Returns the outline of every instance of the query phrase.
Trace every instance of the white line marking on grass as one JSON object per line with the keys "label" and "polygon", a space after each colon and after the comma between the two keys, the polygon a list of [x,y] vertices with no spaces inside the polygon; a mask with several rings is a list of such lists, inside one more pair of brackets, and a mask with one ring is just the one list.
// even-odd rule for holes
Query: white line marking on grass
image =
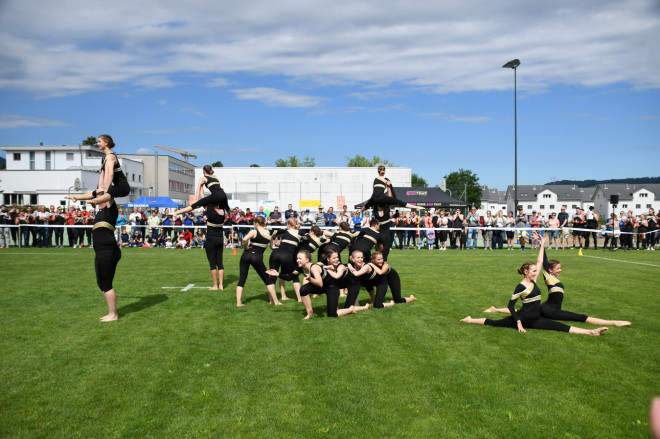
{"label": "white line marking on grass", "polygon": [[174,287],[168,286],[163,286],[162,289],[180,289],[181,292],[186,292],[193,288],[196,289],[207,289],[210,287],[196,287],[195,284],[188,284],[188,285],[184,287],[178,286]]}
{"label": "white line marking on grass", "polygon": [[656,267],[660,267],[660,265],[646,263],[631,261],[627,261],[623,260],[606,258],[602,257],[593,256],[583,255],[585,257],[599,259],[618,262],[624,263],[628,263],[642,265]]}

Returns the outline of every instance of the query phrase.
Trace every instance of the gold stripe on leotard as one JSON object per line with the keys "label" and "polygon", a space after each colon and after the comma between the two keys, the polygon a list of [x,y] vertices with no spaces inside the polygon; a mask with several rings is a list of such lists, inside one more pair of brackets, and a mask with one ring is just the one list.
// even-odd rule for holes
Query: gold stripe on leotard
{"label": "gold stripe on leotard", "polygon": [[386,185],[380,184],[374,184],[373,187],[376,188],[381,188],[386,189],[387,187]]}
{"label": "gold stripe on leotard", "polygon": [[548,292],[551,293],[559,292],[563,293],[564,291],[564,289],[558,286],[553,286],[555,287],[549,288]]}
{"label": "gold stripe on leotard", "polygon": [[375,245],[377,242],[377,240],[373,237],[369,235],[364,235],[363,237],[368,239],[372,241]]}
{"label": "gold stripe on leotard", "polygon": [[261,247],[262,248],[266,248],[268,245],[269,244],[265,244],[253,242],[252,241],[251,246]]}
{"label": "gold stripe on leotard", "polygon": [[526,287],[523,291],[516,293],[513,294],[511,300],[514,300],[520,297],[525,298],[532,292],[534,285],[535,284],[531,284],[531,285]]}
{"label": "gold stripe on leotard", "polygon": [[560,282],[559,279],[554,276],[548,272],[544,270],[543,272],[544,278],[546,285],[551,286],[555,285]]}
{"label": "gold stripe on leotard", "polygon": [[115,226],[114,228],[110,223],[102,221],[98,222],[99,223],[94,224],[93,229],[101,228],[101,227],[110,229],[114,234],[115,230]]}
{"label": "gold stripe on leotard", "polygon": [[296,246],[298,245],[298,242],[287,239],[283,239],[282,241],[281,239],[281,243],[285,243],[290,244]]}
{"label": "gold stripe on leotard", "polygon": [[222,227],[225,225],[221,224],[216,224],[209,222],[207,222],[207,225],[211,227]]}
{"label": "gold stripe on leotard", "polygon": [[346,236],[342,235],[337,235],[336,238],[339,239],[340,239],[349,243],[350,243],[350,238]]}
{"label": "gold stripe on leotard", "polygon": [[214,185],[219,185],[219,182],[212,182],[207,184],[207,188],[209,188]]}
{"label": "gold stripe on leotard", "polygon": [[528,303],[536,301],[540,301],[541,299],[541,295],[538,295],[533,297],[527,298],[523,298],[522,301],[524,303]]}

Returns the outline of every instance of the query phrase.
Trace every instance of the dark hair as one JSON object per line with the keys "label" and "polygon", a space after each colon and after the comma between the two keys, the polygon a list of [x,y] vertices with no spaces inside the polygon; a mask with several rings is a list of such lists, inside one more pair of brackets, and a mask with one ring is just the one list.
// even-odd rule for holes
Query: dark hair
{"label": "dark hair", "polygon": [[213,175],[214,173],[213,169],[211,165],[205,165],[203,168],[203,170],[206,174]]}
{"label": "dark hair", "polygon": [[378,226],[380,223],[376,218],[372,217],[369,223],[369,226],[372,227]]}
{"label": "dark hair", "polygon": [[381,169],[382,170],[385,170],[385,165],[379,165],[377,169],[380,174]]}
{"label": "dark hair", "polygon": [[524,274],[529,271],[530,267],[537,265],[531,262],[526,262],[518,269],[518,273],[522,275],[526,275]]}
{"label": "dark hair", "polygon": [[312,232],[318,237],[320,237],[322,235],[322,231],[321,230],[318,226],[315,225],[310,228],[310,232]]}
{"label": "dark hair", "polygon": [[307,250],[301,250],[297,253],[300,254],[304,254],[307,259],[307,260],[311,261],[311,255],[309,251]]}
{"label": "dark hair", "polygon": [[339,224],[339,228],[343,231],[350,231],[350,227],[347,222],[343,221]]}
{"label": "dark hair", "polygon": [[99,136],[98,139],[102,139],[107,143],[109,148],[113,148],[115,145],[115,144],[111,136],[106,134],[103,134]]}
{"label": "dark hair", "polygon": [[266,225],[266,220],[263,216],[259,215],[257,215],[254,219],[254,223],[255,223],[263,227],[264,226]]}
{"label": "dark hair", "polygon": [[382,253],[377,251],[371,254],[371,258],[372,262],[375,261],[376,257],[380,255],[382,255]]}
{"label": "dark hair", "polygon": [[337,252],[335,249],[331,248],[326,248],[323,253],[323,256],[324,254],[326,260],[330,260],[329,259],[334,253],[338,253]]}
{"label": "dark hair", "polygon": [[560,262],[556,260],[549,260],[548,262],[548,266],[550,270],[553,270],[556,266],[560,264]]}

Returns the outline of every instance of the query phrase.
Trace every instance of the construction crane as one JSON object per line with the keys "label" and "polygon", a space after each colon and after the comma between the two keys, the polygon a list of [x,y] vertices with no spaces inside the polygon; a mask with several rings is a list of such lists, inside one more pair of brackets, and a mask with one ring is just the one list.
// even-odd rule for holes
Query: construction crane
{"label": "construction crane", "polygon": [[158,148],[159,148],[173,152],[180,154],[185,158],[185,162],[188,163],[189,161],[189,157],[196,159],[197,157],[196,155],[180,150],[160,145],[156,144],[154,146]]}

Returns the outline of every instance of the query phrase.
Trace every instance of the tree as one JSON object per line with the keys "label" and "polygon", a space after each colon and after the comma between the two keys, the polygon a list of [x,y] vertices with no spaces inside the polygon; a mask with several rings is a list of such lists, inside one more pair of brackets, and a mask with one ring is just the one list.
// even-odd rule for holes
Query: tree
{"label": "tree", "polygon": [[96,137],[92,136],[88,136],[82,143],[83,145],[87,145],[91,146],[95,145],[97,141]]}
{"label": "tree", "polygon": [[306,156],[302,162],[295,156],[290,156],[286,159],[279,158],[275,162],[276,167],[315,167],[315,158]]}
{"label": "tree", "polygon": [[217,161],[211,164],[212,167],[224,167],[223,163],[221,161]]}
{"label": "tree", "polygon": [[250,167],[260,167],[260,165],[256,164],[251,164]]}
{"label": "tree", "polygon": [[354,157],[347,157],[347,167],[372,167],[381,164],[388,166],[396,166],[391,162],[378,156],[374,156],[372,160],[358,154]]}
{"label": "tree", "polygon": [[479,179],[472,171],[461,168],[459,170],[444,176],[447,188],[453,197],[462,200],[466,200],[466,188],[467,190],[467,200],[468,206],[474,206],[477,208],[481,208],[481,199],[482,189],[479,183]]}
{"label": "tree", "polygon": [[428,187],[428,185],[427,181],[423,178],[414,173],[413,173],[411,177],[411,182],[413,187]]}

